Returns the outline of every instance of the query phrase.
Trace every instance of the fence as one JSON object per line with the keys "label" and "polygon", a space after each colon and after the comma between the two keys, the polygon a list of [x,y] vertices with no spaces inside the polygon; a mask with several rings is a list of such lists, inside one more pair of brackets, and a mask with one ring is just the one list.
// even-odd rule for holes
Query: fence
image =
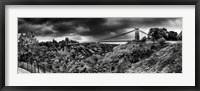
{"label": "fence", "polygon": [[29,62],[22,62],[18,61],[18,67],[22,68],[32,73],[53,73],[53,71],[47,68],[42,65],[37,64],[39,63],[31,62],[33,63]]}

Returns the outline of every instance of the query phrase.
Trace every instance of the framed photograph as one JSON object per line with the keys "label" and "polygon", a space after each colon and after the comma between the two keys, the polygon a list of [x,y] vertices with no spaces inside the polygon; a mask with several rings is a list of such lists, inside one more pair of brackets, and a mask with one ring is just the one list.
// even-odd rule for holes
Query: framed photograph
{"label": "framed photograph", "polygon": [[9,0],[7,1],[1,1],[1,16],[0,21],[1,33],[1,38],[0,42],[1,46],[0,75],[1,73],[1,90],[7,90],[11,91],[22,90],[69,90],[73,91],[78,90],[108,90],[106,91],[115,90],[158,91],[162,90],[166,91],[170,90],[177,91],[195,91],[199,90],[199,41],[199,18],[200,4],[199,0],[131,0],[133,1],[125,0],[122,1],[118,0],[47,0],[34,1],[28,0]]}

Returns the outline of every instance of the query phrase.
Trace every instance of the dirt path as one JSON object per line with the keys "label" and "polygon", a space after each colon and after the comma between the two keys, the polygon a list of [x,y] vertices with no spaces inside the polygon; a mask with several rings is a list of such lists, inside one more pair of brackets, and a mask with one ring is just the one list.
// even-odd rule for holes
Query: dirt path
{"label": "dirt path", "polygon": [[166,43],[170,43],[173,44],[178,43],[182,43],[182,41],[166,41]]}
{"label": "dirt path", "polygon": [[30,73],[30,72],[22,68],[20,68],[18,67],[17,73]]}

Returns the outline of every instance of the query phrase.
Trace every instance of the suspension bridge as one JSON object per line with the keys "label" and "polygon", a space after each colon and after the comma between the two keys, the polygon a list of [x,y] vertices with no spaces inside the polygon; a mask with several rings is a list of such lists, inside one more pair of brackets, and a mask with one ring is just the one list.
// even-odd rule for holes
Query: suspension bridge
{"label": "suspension bridge", "polygon": [[[136,29],[126,32],[124,32],[124,33],[109,37],[110,38],[106,38],[98,41],[96,41],[100,43],[103,42],[127,42],[133,40],[137,41],[140,40],[140,33],[141,33],[148,36],[148,33],[147,33],[143,31],[138,28],[134,28]],[[117,39],[115,38],[119,37],[129,34],[130,33],[135,33],[135,37],[134,35],[135,38],[131,39]],[[70,43],[66,45],[70,45],[69,46],[71,45],[82,44],[92,43],[90,42],[85,42],[83,43]],[[116,40],[113,40],[114,39]]]}

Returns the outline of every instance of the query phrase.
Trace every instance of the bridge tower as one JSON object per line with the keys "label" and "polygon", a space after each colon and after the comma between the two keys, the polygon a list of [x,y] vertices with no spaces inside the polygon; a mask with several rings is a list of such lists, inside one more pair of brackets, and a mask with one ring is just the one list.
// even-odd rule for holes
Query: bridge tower
{"label": "bridge tower", "polygon": [[135,39],[136,41],[140,40],[139,29],[140,28],[135,28]]}
{"label": "bridge tower", "polygon": [[[102,42],[106,42],[104,41],[109,42],[106,40],[117,38],[115,37],[119,37],[125,35],[129,33],[135,32],[135,37],[134,35],[135,39],[133,40],[139,41],[140,39],[140,33],[144,34],[148,36],[149,35],[145,32],[141,30],[138,29],[140,28],[135,28],[135,29],[121,34],[114,36],[112,36],[112,37],[101,40],[99,41]],[[130,39],[129,38],[129,40],[130,40]]]}

